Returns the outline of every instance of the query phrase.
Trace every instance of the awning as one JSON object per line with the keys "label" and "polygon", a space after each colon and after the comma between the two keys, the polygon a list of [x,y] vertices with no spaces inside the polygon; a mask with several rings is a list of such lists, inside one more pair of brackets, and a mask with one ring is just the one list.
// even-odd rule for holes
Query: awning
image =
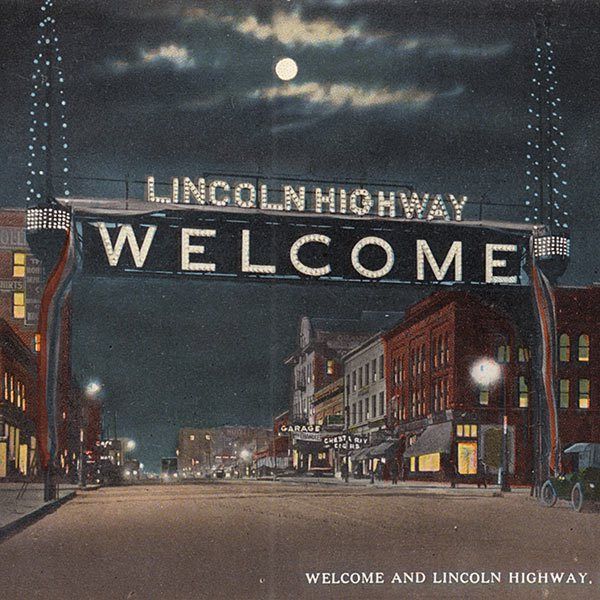
{"label": "awning", "polygon": [[418,456],[437,453],[449,453],[451,449],[452,435],[452,430],[453,426],[452,421],[428,426],[421,434],[413,445],[407,448],[404,453],[404,457]]}
{"label": "awning", "polygon": [[373,458],[378,457],[383,457],[388,455],[392,453],[397,448],[398,442],[397,440],[393,440],[389,441],[383,442],[378,445],[373,447],[369,451],[369,457]]}
{"label": "awning", "polygon": [[584,443],[577,443],[564,450],[564,453],[580,453],[584,452],[588,450],[593,446],[598,444]]}
{"label": "awning", "polygon": [[357,451],[353,454],[350,457],[352,461],[360,461],[368,459],[369,448],[364,448]]}

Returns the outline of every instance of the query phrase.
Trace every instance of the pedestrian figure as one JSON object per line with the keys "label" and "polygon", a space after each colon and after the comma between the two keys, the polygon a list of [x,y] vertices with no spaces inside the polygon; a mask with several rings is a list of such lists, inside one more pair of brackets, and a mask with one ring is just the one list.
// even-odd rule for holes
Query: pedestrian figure
{"label": "pedestrian figure", "polygon": [[398,464],[396,458],[395,458],[391,460],[390,469],[390,473],[392,481],[394,485],[398,483]]}
{"label": "pedestrian figure", "polygon": [[487,490],[487,466],[480,458],[478,461],[478,477],[477,486],[479,489],[482,485]]}

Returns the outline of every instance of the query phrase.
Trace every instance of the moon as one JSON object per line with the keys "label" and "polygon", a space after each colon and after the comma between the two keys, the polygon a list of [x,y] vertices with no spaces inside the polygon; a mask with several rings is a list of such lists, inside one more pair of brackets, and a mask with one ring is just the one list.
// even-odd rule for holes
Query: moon
{"label": "moon", "polygon": [[298,72],[298,66],[296,62],[291,58],[288,57],[280,59],[276,64],[275,67],[275,72],[278,78],[284,81],[289,81],[295,78]]}

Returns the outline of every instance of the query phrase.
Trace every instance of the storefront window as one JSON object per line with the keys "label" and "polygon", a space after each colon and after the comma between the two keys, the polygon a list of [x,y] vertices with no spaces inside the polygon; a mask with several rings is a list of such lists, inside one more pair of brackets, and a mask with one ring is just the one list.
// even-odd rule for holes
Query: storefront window
{"label": "storefront window", "polygon": [[416,470],[416,457],[412,456],[410,458],[410,470],[411,472],[415,472]]}
{"label": "storefront window", "polygon": [[477,473],[477,442],[459,442],[457,445],[458,469],[459,474],[464,475],[473,475]]}
{"label": "storefront window", "polygon": [[419,472],[438,472],[440,469],[440,453],[436,453],[432,454],[423,455],[418,457],[418,464]]}

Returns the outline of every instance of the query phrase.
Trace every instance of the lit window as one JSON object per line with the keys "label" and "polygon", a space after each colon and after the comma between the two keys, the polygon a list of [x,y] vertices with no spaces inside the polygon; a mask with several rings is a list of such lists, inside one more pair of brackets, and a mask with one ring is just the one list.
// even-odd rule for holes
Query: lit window
{"label": "lit window", "polygon": [[518,351],[518,359],[520,363],[524,363],[529,361],[530,356],[529,353],[529,349],[524,347],[520,347]]}
{"label": "lit window", "polygon": [[9,400],[9,392],[8,373],[4,371],[4,383],[3,388],[4,388],[3,392],[4,400]]}
{"label": "lit window", "polygon": [[193,434],[192,433],[189,437],[190,441],[194,441],[195,439],[195,435]]}
{"label": "lit window", "polygon": [[436,472],[440,471],[440,455],[441,454],[437,453],[432,454],[422,455],[418,457],[418,468],[420,472]]}
{"label": "lit window", "polygon": [[462,442],[457,445],[458,465],[458,472],[462,475],[472,475],[477,474],[477,442]]}
{"label": "lit window", "polygon": [[411,472],[415,472],[416,470],[416,458],[415,456],[411,456],[410,459],[410,470]]}
{"label": "lit window", "polygon": [[499,363],[509,363],[510,361],[510,346],[506,345],[502,345],[498,347],[497,358]]}
{"label": "lit window", "polygon": [[570,362],[570,337],[566,334],[561,334],[559,340],[559,360],[562,362]]}
{"label": "lit window", "polygon": [[15,393],[14,376],[11,375],[10,378],[10,388],[9,386],[10,392],[10,402],[14,404],[15,398]]}
{"label": "lit window", "polygon": [[569,408],[570,400],[570,379],[561,379],[559,384],[560,398],[560,408]]}
{"label": "lit window", "polygon": [[590,348],[590,342],[589,335],[585,334],[579,335],[578,344],[578,360],[581,362],[589,362]]}
{"label": "lit window", "polygon": [[490,394],[489,389],[485,388],[481,388],[479,392],[479,404],[482,405],[486,406],[489,404],[489,400]]}
{"label": "lit window", "polygon": [[477,438],[478,426],[475,424],[457,424],[456,429],[456,436],[464,438]]}
{"label": "lit window", "polygon": [[35,352],[40,352],[41,348],[41,334],[37,332],[34,336],[34,348]]}
{"label": "lit window", "polygon": [[524,408],[528,407],[529,399],[529,391],[527,382],[524,376],[519,376],[519,407]]}
{"label": "lit window", "polygon": [[13,317],[17,319],[23,319],[25,316],[25,296],[24,292],[13,292]]}
{"label": "lit window", "polygon": [[590,379],[579,379],[579,395],[578,402],[579,408],[584,409],[589,409],[590,405]]}
{"label": "lit window", "polygon": [[13,277],[18,278],[23,278],[25,275],[25,268],[26,254],[21,252],[15,252],[13,255]]}

